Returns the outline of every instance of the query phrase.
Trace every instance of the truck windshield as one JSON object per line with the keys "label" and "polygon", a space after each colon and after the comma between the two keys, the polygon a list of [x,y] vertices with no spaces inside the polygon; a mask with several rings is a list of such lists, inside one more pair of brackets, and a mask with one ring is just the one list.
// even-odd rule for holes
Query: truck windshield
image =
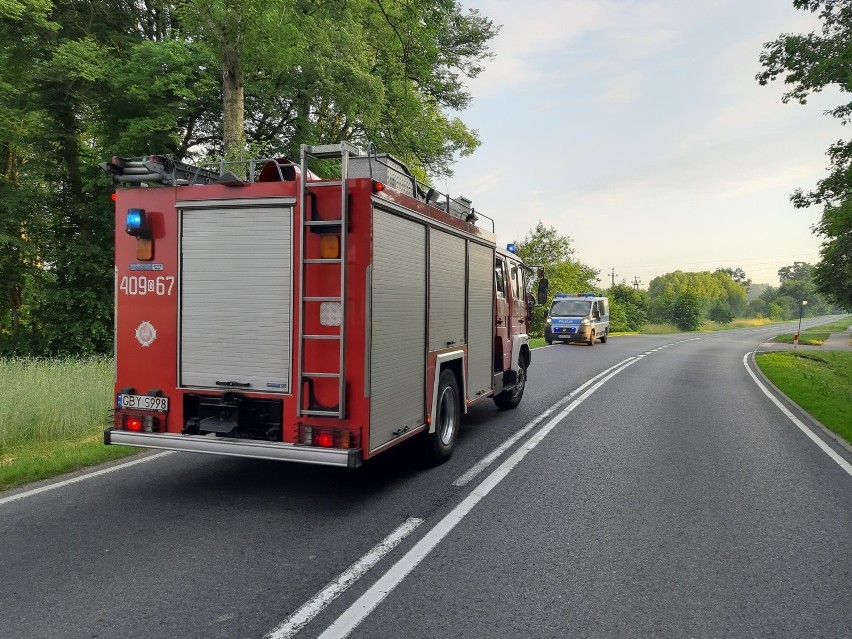
{"label": "truck windshield", "polygon": [[586,300],[558,300],[553,302],[550,312],[551,316],[564,316],[584,317],[589,315],[591,306],[591,302]]}

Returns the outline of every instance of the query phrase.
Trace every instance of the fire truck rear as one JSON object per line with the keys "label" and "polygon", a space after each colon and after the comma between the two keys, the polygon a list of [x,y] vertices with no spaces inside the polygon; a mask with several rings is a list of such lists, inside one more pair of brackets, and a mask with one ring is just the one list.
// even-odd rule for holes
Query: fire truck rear
{"label": "fire truck rear", "polygon": [[[468,200],[441,195],[420,185],[399,161],[345,144],[302,147],[300,165],[281,159],[201,169],[156,156],[132,160],[114,158],[103,166],[116,181],[116,372],[114,421],[105,434],[105,443],[351,467],[409,438],[421,436],[435,462],[447,460],[457,442],[461,416],[473,404],[491,398],[501,408],[517,407],[523,395],[530,360],[528,328],[533,297],[527,292],[531,273],[515,255],[496,248],[494,230],[482,229]],[[309,170],[320,162],[341,167],[335,179],[321,179]]]}

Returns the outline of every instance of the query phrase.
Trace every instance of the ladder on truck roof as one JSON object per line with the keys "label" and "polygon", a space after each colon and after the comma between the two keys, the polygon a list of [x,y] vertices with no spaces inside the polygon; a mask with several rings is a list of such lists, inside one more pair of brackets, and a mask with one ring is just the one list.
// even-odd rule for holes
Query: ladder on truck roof
{"label": "ladder on truck roof", "polygon": [[[346,308],[346,270],[349,206],[348,187],[349,157],[363,155],[358,148],[345,142],[338,144],[313,146],[301,145],[301,179],[299,194],[299,208],[302,219],[299,257],[300,269],[298,342],[300,349],[297,383],[297,416],[315,416],[341,419],[345,418],[345,371],[346,367],[345,346]],[[336,340],[338,344],[338,362],[336,372],[314,372],[304,370],[305,345],[312,340]],[[314,266],[335,264],[339,271],[339,296],[305,296],[308,273]],[[315,313],[317,304],[321,306],[318,313],[322,312],[321,304],[339,304],[339,322],[337,334],[305,334],[304,324],[309,305]],[[307,233],[339,233],[339,258],[306,257]],[[320,219],[316,212],[317,208],[315,189],[340,186],[340,216],[336,219]],[[311,403],[313,379],[334,378],[338,380],[338,404],[333,407],[316,407]],[[339,159],[341,163],[341,176],[339,180],[308,181],[309,172],[307,164],[309,160]],[[309,384],[309,406],[303,406],[304,385]]]}

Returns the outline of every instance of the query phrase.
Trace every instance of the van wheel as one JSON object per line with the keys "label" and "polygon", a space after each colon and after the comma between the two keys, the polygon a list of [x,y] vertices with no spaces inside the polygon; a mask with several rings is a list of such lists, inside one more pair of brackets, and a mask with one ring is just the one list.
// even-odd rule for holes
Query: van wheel
{"label": "van wheel", "polygon": [[429,442],[428,449],[430,460],[437,465],[446,461],[452,456],[458,437],[460,422],[460,411],[458,385],[454,374],[449,368],[440,372],[435,419],[435,432],[427,433]]}
{"label": "van wheel", "polygon": [[600,340],[602,344],[607,342],[608,338],[608,329],[605,329],[605,332],[603,336],[601,336]]}
{"label": "van wheel", "polygon": [[522,398],[524,392],[527,374],[526,373],[526,362],[522,357],[519,362],[519,366],[516,383],[512,389],[502,392],[493,398],[494,402],[500,410],[504,410],[516,408],[519,404]]}
{"label": "van wheel", "polygon": [[595,344],[596,339],[594,330],[592,330],[590,334],[590,337],[587,343],[590,346],[594,346]]}
{"label": "van wheel", "polygon": [[553,340],[551,339],[547,339],[545,340],[547,345],[551,345],[553,344]]}

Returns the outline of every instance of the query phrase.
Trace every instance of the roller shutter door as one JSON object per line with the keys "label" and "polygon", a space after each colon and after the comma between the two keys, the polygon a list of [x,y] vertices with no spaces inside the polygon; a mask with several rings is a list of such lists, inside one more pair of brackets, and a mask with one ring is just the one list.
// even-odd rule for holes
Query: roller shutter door
{"label": "roller shutter door", "polygon": [[373,224],[372,311],[370,390],[370,450],[392,440],[394,431],[418,427],[424,422],[426,311],[426,226],[376,208]]}
{"label": "roller shutter door", "polygon": [[470,242],[469,247],[468,270],[468,318],[467,322],[468,350],[468,399],[473,399],[480,395],[481,391],[490,390],[492,383],[493,353],[493,287],[495,253],[493,248]]}
{"label": "roller shutter door", "polygon": [[465,239],[432,228],[430,240],[430,270],[429,347],[430,351],[444,349],[450,346],[461,346],[465,341],[465,272],[466,260]]}
{"label": "roller shutter door", "polygon": [[180,382],[182,386],[223,389],[222,381],[248,385],[237,388],[269,392],[289,392],[291,372],[292,276],[292,210],[290,206],[262,206],[236,205],[232,202],[203,208],[187,208],[181,211],[181,241]]}

